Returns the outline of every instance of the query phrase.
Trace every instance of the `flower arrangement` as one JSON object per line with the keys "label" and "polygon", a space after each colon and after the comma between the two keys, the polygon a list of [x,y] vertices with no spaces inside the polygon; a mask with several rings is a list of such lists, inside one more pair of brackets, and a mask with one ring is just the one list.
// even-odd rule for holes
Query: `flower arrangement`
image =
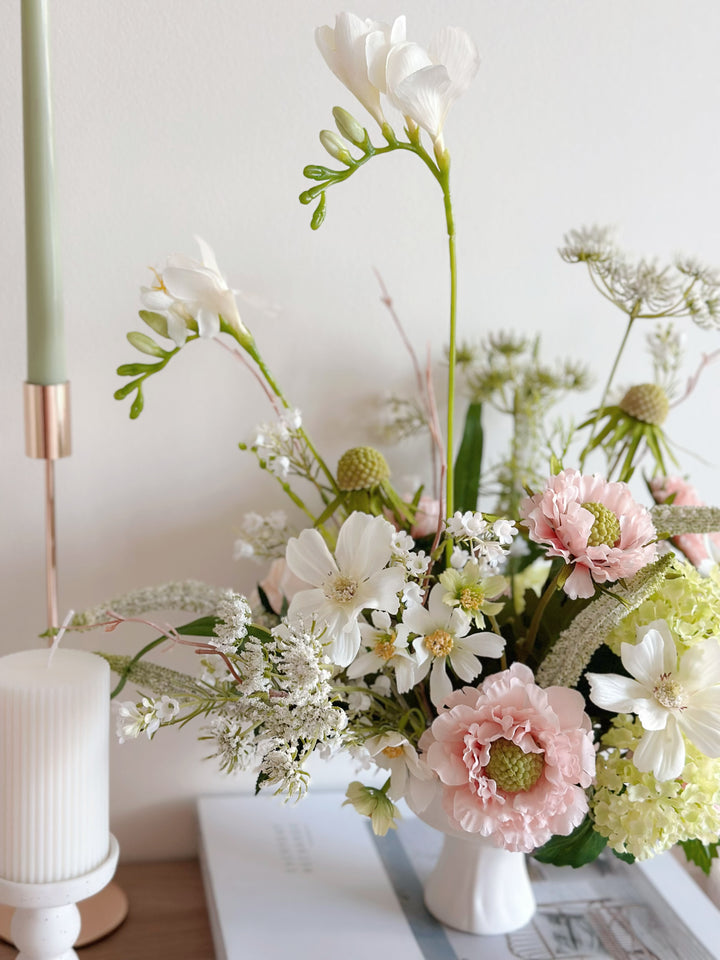
{"label": "flower arrangement", "polygon": [[[390,25],[343,14],[315,34],[324,61],[379,125],[380,144],[347,109],[333,109],[337,132],[322,130],[319,141],[338,166],[307,165],[301,203],[314,205],[312,229],[325,221],[328,192],[376,157],[398,150],[418,157],[440,189],[447,226],[450,284],[447,362],[447,422],[439,423],[432,368],[424,370],[386,296],[416,374],[417,396],[392,399],[390,422],[396,436],[425,431],[431,446],[432,494],[395,490],[385,455],[370,446],[352,447],[331,470],[269,369],[208,244],[200,241],[200,259],[172,255],[143,292],[140,317],[155,336],[133,331],[127,339],[146,359],[117,369],[128,380],[115,397],[132,397],[130,417],[141,415],[147,381],[198,337],[224,338],[261,384],[276,417],[245,448],[282,488],[307,526],[296,532],[284,512],[246,515],[236,552],[273,563],[254,598],[192,582],[136,591],[74,617],[75,630],[140,619],[161,634],[133,657],[106,656],[119,678],[115,696],[131,681],[141,694],[118,705],[118,734],[124,740],[201,717],[203,735],[222,770],[257,767],[257,786],[298,799],[308,790],[308,757],[343,750],[389,774],[381,787],[350,783],[346,797],[380,835],[395,825],[401,797],[419,813],[437,796],[452,827],[553,863],[581,865],[609,846],[623,859],[646,858],[678,842],[706,870],[717,851],[720,821],[720,581],[715,561],[720,510],[705,506],[677,470],[673,446],[662,427],[678,388],[683,349],[675,321],[682,318],[712,329],[720,326],[720,276],[692,260],[666,266],[627,257],[604,228],[570,232],[560,253],[568,263],[584,264],[598,292],[626,316],[625,332],[596,409],[580,425],[548,424],[562,396],[589,386],[588,371],[569,360],[550,367],[540,359],[539,343],[493,333],[479,346],[458,343],[454,217],[450,189],[450,156],[442,132],[447,111],[472,81],[480,62],[473,41],[459,28],[443,28],[427,48],[407,39],[403,16]],[[641,321],[657,323],[647,338],[656,376],[614,397],[615,377],[626,343]],[[144,658],[166,638],[192,646],[200,656],[198,676],[185,675]],[[483,423],[491,407],[509,417],[508,455],[488,469],[483,460]],[[188,623],[174,627],[147,619],[148,611],[170,607],[197,615]],[[629,485],[641,465],[652,507],[644,506]],[[460,382],[467,402],[459,438],[455,430]],[[388,103],[405,118],[401,133],[385,117]],[[602,472],[588,473],[588,460],[604,464]]]}

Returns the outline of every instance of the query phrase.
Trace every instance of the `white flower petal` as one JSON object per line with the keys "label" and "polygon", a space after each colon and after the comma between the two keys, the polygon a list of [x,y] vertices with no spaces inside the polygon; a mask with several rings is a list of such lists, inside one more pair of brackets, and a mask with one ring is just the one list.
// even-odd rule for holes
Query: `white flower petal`
{"label": "white flower petal", "polygon": [[435,140],[441,134],[450,102],[448,95],[451,85],[446,68],[441,65],[432,65],[423,68],[407,77],[393,88],[393,100],[404,115],[408,116],[424,129]]}
{"label": "white flower petal", "polygon": [[449,26],[440,30],[433,38],[429,46],[428,51],[433,61],[446,67],[451,83],[447,96],[450,103],[466,91],[478,71],[480,61],[477,49],[472,39],[466,32],[459,28]]}
{"label": "white flower petal", "polygon": [[370,673],[376,672],[382,667],[382,662],[374,652],[370,651],[358,656],[347,668],[347,676],[352,679],[358,678]]}
{"label": "white flower petal", "polygon": [[720,644],[717,639],[711,638],[695,645],[682,656],[678,669],[678,680],[688,692],[693,692],[720,684]]}
{"label": "white flower petal", "polygon": [[680,727],[691,742],[708,757],[715,758],[720,757],[720,687],[715,687],[694,696],[691,703],[682,713],[678,719]]}
{"label": "white flower petal", "polygon": [[348,575],[357,580],[363,580],[385,567],[391,556],[393,528],[389,522],[381,517],[354,511],[344,522],[339,533],[335,553],[339,567]]}
{"label": "white flower petal", "polygon": [[636,700],[633,709],[645,730],[659,730],[664,729],[668,721],[670,714],[668,708],[661,705],[653,696],[649,698]]}
{"label": "white flower petal", "polygon": [[405,581],[403,571],[396,566],[379,571],[360,584],[356,597],[358,604],[358,611],[370,607],[377,607],[395,614],[399,607],[399,594]]}
{"label": "white flower petal", "polygon": [[201,252],[201,258],[203,265],[211,271],[221,277],[221,275],[214,252],[210,245],[200,237],[196,235],[194,238],[198,244]]}
{"label": "white flower petal", "polygon": [[448,656],[453,670],[458,677],[468,683],[475,679],[482,671],[482,666],[478,659],[470,651],[455,645]]}
{"label": "white flower petal", "polygon": [[353,661],[357,653],[361,643],[360,633],[357,623],[353,623],[349,629],[334,632],[327,650],[327,654],[331,662],[341,667],[346,667]]}
{"label": "white flower petal", "polygon": [[141,300],[144,306],[149,310],[162,312],[168,310],[173,305],[174,301],[165,291],[155,288],[142,287],[141,290]]}
{"label": "white flower petal", "polygon": [[505,639],[491,632],[483,632],[471,634],[462,638],[462,645],[476,655],[492,658],[499,658],[502,654],[505,647]]}
{"label": "white flower petal", "polygon": [[446,671],[444,658],[439,658],[434,661],[430,674],[430,698],[433,704],[437,707],[441,707],[445,700],[452,692],[452,684],[448,676]]}
{"label": "white flower petal", "polygon": [[317,586],[322,585],[329,576],[338,572],[338,566],[319,532],[313,529],[304,529],[297,538],[291,538],[287,544],[286,553],[286,562],[292,573],[305,582]]}
{"label": "white flower petal", "polygon": [[675,654],[675,663],[667,670],[665,664],[665,647],[666,641],[663,635],[657,629],[648,629],[640,642],[636,644],[621,643],[621,660],[627,671],[649,690],[653,689],[658,679],[663,672],[673,672],[676,666],[677,659]]}
{"label": "white flower petal", "polygon": [[195,317],[198,327],[198,332],[201,337],[210,339],[220,333],[220,319],[217,312],[202,306],[195,311]]}
{"label": "white flower petal", "polygon": [[624,712],[635,712],[635,704],[640,700],[648,699],[649,690],[631,678],[615,674],[606,674],[586,673],[585,676],[590,685],[590,700],[601,708],[619,713]]}
{"label": "white flower petal", "polygon": [[680,775],[685,765],[685,744],[681,733],[672,716],[665,729],[658,731],[649,731],[644,734],[638,746],[634,752],[633,761],[638,770],[642,772],[648,772],[652,771],[657,780],[662,781],[673,779]]}
{"label": "white flower petal", "polygon": [[179,347],[183,346],[186,341],[188,332],[187,326],[185,320],[174,312],[170,311],[167,315],[167,321],[168,335],[175,343]]}
{"label": "white flower petal", "polygon": [[194,269],[173,267],[167,267],[163,273],[163,279],[168,292],[173,298],[190,302],[198,302],[206,299],[216,293],[219,288],[218,279],[198,264]]}
{"label": "white flower petal", "polygon": [[308,623],[317,615],[319,615],[326,601],[323,591],[319,589],[313,589],[311,590],[302,590],[295,594],[288,609],[288,618],[293,621],[298,620]]}
{"label": "white flower petal", "polygon": [[394,663],[395,674],[397,687],[399,693],[403,694],[407,692],[414,686],[417,681],[418,666],[417,661],[412,659],[398,658]]}

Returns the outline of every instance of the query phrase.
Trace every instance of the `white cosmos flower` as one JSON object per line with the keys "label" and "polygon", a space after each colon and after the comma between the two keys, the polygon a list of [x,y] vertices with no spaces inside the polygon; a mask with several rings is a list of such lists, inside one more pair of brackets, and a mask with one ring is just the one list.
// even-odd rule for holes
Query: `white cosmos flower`
{"label": "white cosmos flower", "polygon": [[327,625],[330,642],[328,657],[338,666],[348,666],[357,654],[361,641],[358,618],[363,609],[380,609],[395,614],[399,606],[399,594],[405,581],[404,571],[399,566],[387,567],[392,551],[393,526],[382,517],[355,512],[344,523],[339,532],[334,557],[330,552],[319,532],[313,529],[304,529],[297,538],[291,538],[287,544],[286,561],[291,571],[304,582],[312,585],[313,589],[298,591],[292,599],[288,613],[289,618],[309,622],[316,617]]}
{"label": "white cosmos flower", "polygon": [[642,772],[652,771],[658,781],[674,779],[681,773],[685,764],[685,746],[683,734],[706,756],[713,758],[720,756],[720,644],[716,638],[707,639],[693,646],[679,658],[674,640],[665,621],[655,621],[638,631],[639,642],[635,644],[622,643],[621,660],[631,678],[613,674],[586,674],[591,687],[590,699],[599,707],[616,712],[636,714],[646,731],[633,755],[633,763]]}
{"label": "white cosmos flower", "polygon": [[156,273],[156,284],[151,288],[143,288],[142,301],[147,308],[164,314],[168,321],[168,334],[179,346],[186,341],[188,320],[195,321],[201,337],[214,337],[220,330],[220,317],[248,343],[252,342],[252,336],[241,320],[234,293],[228,286],[219,269],[212,248],[200,238],[196,237],[201,253],[201,260],[196,260],[181,254],[171,254],[162,270]]}
{"label": "white cosmos flower", "polygon": [[477,656],[500,657],[505,645],[504,639],[490,632],[468,634],[471,622],[469,617],[458,608],[451,608],[444,602],[445,588],[439,582],[431,590],[427,608],[417,605],[410,605],[403,615],[403,624],[419,637],[413,642],[418,662],[414,679],[415,684],[430,672],[430,698],[435,706],[441,706],[453,688],[446,671],[447,659],[455,673],[460,679],[470,683],[483,669]]}
{"label": "white cosmos flower", "polygon": [[412,810],[421,811],[429,805],[435,793],[436,774],[419,758],[415,749],[400,732],[389,732],[369,739],[363,744],[378,767],[390,770],[391,780],[387,795],[394,801],[406,798]]}
{"label": "white cosmos flower", "polygon": [[415,669],[417,665],[416,658],[412,651],[408,649],[408,638],[409,628],[405,625],[394,626],[388,612],[376,610],[371,615],[372,625],[360,622],[359,626],[362,642],[365,648],[347,669],[347,676],[352,679],[379,672],[387,667],[395,669],[398,692],[402,694],[409,691],[413,685]]}
{"label": "white cosmos flower", "polygon": [[317,28],[315,35],[317,46],[330,69],[382,127],[385,120],[380,104],[380,92],[385,90],[385,66],[388,54],[394,44],[405,40],[405,16],[398,17],[392,25],[368,19],[364,20],[351,13],[344,12],[337,15],[334,29],[326,25]]}
{"label": "white cosmos flower", "polygon": [[428,132],[438,148],[442,149],[442,131],[449,107],[469,86],[477,71],[479,64],[478,52],[472,40],[465,31],[454,27],[444,27],[433,39],[427,50],[418,44],[410,42],[395,43],[387,56],[386,71],[388,98],[403,114]]}

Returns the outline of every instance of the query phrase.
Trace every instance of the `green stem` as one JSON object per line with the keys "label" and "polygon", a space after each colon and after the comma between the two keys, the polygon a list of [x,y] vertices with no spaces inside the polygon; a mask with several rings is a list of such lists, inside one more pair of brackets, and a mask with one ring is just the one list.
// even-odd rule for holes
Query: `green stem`
{"label": "green stem", "polygon": [[128,662],[123,670],[118,683],[111,693],[109,698],[113,699],[120,693],[128,681],[129,675],[133,667],[148,653],[160,644],[168,640],[167,636],[163,635],[147,644],[131,659]]}
{"label": "green stem", "polygon": [[526,663],[533,650],[542,616],[550,600],[557,589],[561,576],[566,576],[567,572],[567,567],[563,564],[559,569],[551,581],[540,599],[534,612],[528,632],[523,645],[523,654],[522,661]]}
{"label": "green stem", "polygon": [[633,325],[639,314],[640,308],[640,300],[634,306],[630,312],[625,332],[617,353],[602,395],[601,400],[591,426],[591,431],[590,436],[580,458],[580,471],[583,471],[586,458],[588,454],[596,432],[597,426],[603,410],[616,372],[622,355],[630,334]]}

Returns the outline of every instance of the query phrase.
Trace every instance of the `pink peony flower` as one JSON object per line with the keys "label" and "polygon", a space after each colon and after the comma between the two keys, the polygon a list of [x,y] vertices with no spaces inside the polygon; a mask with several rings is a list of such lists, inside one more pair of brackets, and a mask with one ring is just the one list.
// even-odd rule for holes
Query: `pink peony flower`
{"label": "pink peony flower", "polygon": [[569,468],[549,478],[544,491],[522,500],[519,511],[532,541],[548,545],[547,557],[561,557],[574,568],[564,584],[564,591],[572,598],[588,598],[594,595],[594,583],[612,582],[632,575],[656,557],[655,532],[649,511],[634,500],[626,483],[608,481],[598,475],[583,475]]}
{"label": "pink peony flower", "polygon": [[596,769],[590,718],[584,713],[584,699],[578,692],[565,687],[539,688],[529,667],[515,662],[510,669],[488,677],[479,688],[467,687],[448,696],[445,707],[420,740],[424,760],[437,774],[443,785],[442,807],[451,823],[461,830],[491,838],[496,845],[514,851],[528,852],[545,843],[552,835],[567,835],[582,822],[589,808],[584,788],[590,786]]}
{"label": "pink peony flower", "polygon": [[[705,502],[700,498],[695,488],[683,478],[675,476],[660,478],[656,478],[651,481],[650,486],[654,500],[660,504],[665,503],[674,493],[673,504],[679,506],[706,506]],[[713,563],[714,557],[708,545],[712,544],[720,553],[720,533],[713,533],[708,535],[700,534],[683,534],[672,538],[672,542],[687,558],[696,568],[709,561]]]}

